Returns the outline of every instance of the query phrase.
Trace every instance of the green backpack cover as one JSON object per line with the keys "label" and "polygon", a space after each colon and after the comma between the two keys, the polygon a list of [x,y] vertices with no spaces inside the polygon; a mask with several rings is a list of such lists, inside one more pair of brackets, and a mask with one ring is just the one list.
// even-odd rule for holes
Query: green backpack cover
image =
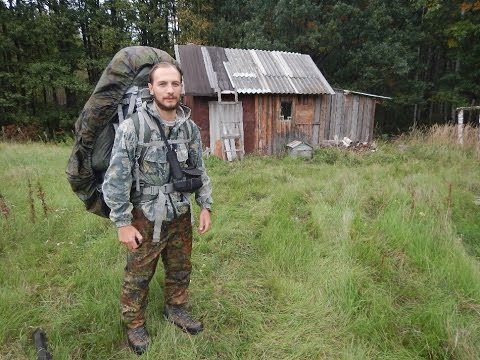
{"label": "green backpack cover", "polygon": [[140,105],[148,83],[148,75],[151,68],[154,64],[166,61],[177,65],[174,59],[164,51],[155,48],[143,46],[134,46],[122,49],[114,56],[102,74],[92,94],[84,106],[75,124],[75,140],[72,152],[67,165],[66,171],[67,177],[72,189],[83,202],[87,210],[102,217],[108,217],[110,210],[104,201],[101,186],[104,174],[109,165],[110,157],[115,135],[115,129],[124,117],[131,115],[136,109],[136,105]]}

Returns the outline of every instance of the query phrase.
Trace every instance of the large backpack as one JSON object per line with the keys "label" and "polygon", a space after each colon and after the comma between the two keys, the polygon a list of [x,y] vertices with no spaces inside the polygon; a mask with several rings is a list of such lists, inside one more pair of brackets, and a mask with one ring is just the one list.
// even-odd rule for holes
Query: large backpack
{"label": "large backpack", "polygon": [[80,114],[75,124],[75,141],[72,153],[67,164],[66,174],[72,189],[84,203],[87,210],[100,216],[108,217],[110,210],[105,204],[101,190],[104,173],[108,167],[115,135],[115,130],[119,123],[136,111],[136,107],[141,105],[142,100],[149,96],[147,87],[149,71],[154,64],[164,61],[176,64],[175,60],[164,51],[150,47],[142,46],[134,46],[122,49],[113,58],[102,74],[92,94]]}

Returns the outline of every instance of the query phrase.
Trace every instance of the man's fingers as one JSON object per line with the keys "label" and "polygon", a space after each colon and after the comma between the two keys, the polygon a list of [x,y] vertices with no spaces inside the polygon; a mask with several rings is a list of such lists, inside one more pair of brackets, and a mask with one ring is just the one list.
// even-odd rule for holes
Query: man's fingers
{"label": "man's fingers", "polygon": [[134,251],[139,247],[141,246],[143,238],[139,231],[133,226],[129,225],[124,227],[119,228],[119,239],[129,250]]}
{"label": "man's fingers", "polygon": [[198,231],[202,234],[206,233],[210,228],[211,224],[211,220],[209,211],[205,209],[203,209],[200,214]]}
{"label": "man's fingers", "polygon": [[199,230],[200,234],[202,234],[208,231],[210,227],[210,226],[209,222],[208,222],[203,219],[201,219],[200,222],[198,230]]}

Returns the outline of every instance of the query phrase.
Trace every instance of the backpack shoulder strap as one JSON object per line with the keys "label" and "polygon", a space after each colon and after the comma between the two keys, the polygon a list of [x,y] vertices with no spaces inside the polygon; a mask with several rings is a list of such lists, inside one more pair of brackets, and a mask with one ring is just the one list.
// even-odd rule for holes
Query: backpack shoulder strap
{"label": "backpack shoulder strap", "polygon": [[[142,106],[137,109],[137,111],[138,117],[146,124],[150,131],[153,129],[157,131],[158,132],[160,131],[158,126],[157,124],[151,117],[143,106]],[[147,140],[147,141],[144,142],[147,143],[150,141],[150,135]]]}
{"label": "backpack shoulder strap", "polygon": [[145,154],[146,148],[145,144],[149,142],[151,137],[151,129],[149,125],[145,120],[143,114],[140,114],[140,111],[131,115],[135,130],[138,140],[137,147],[135,153],[134,176],[137,191],[140,191],[140,174],[139,159],[143,158]]}
{"label": "backpack shoulder strap", "polygon": [[150,126],[146,122],[142,115],[142,117],[141,117],[139,112],[132,114],[131,116],[135,129],[138,139],[138,143],[141,147],[142,146],[150,141],[151,134],[151,130]]}

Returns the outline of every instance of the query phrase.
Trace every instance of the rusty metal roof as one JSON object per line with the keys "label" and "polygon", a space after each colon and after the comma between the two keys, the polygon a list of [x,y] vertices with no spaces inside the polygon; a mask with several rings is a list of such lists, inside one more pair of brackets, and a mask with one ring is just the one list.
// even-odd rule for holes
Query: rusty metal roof
{"label": "rusty metal roof", "polygon": [[182,70],[184,74],[184,90],[185,94],[198,96],[215,94],[215,92],[212,88],[211,83],[205,70],[205,64],[201,46],[182,46],[177,53],[177,47],[175,47],[176,59],[182,59],[181,64]]}
{"label": "rusty metal roof", "polygon": [[234,49],[215,47],[208,47],[196,45],[175,45],[176,59],[181,63],[184,74],[184,90],[186,95],[196,95],[211,96],[216,94],[218,90],[225,92],[236,90],[239,94],[331,94],[335,93],[309,55],[294,53],[274,51]]}

